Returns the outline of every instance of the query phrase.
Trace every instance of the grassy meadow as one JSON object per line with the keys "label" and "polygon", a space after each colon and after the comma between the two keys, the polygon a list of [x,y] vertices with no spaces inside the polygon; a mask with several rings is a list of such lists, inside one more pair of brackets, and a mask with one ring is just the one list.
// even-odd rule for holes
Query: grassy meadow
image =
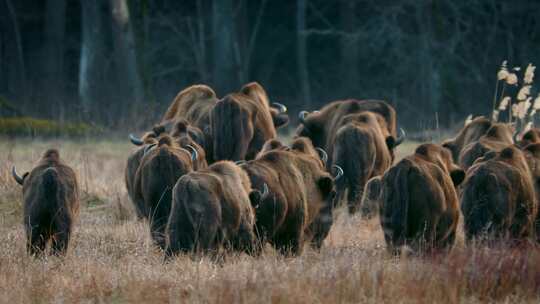
{"label": "grassy meadow", "polygon": [[[56,140],[10,140],[2,138],[0,144],[0,303],[296,303],[472,303],[491,302],[514,303],[538,303],[540,299],[540,249],[534,248],[524,249],[465,247],[461,230],[455,248],[447,255],[421,258],[412,256],[397,258],[387,255],[382,233],[377,218],[367,220],[357,216],[351,217],[339,209],[335,223],[321,253],[306,248],[302,256],[295,258],[284,258],[268,247],[261,257],[254,258],[241,254],[227,257],[222,263],[214,263],[206,258],[194,259],[188,256],[181,256],[169,263],[163,263],[162,254],[152,245],[146,223],[136,220],[124,186],[124,168],[127,156],[134,149],[126,139],[74,141]],[[19,173],[30,170],[44,150],[51,147],[60,148],[61,157],[76,170],[82,192],[80,220],[76,225],[69,252],[65,258],[48,257],[35,259],[26,255],[22,218],[21,189],[11,177],[11,166],[16,163]],[[415,143],[405,143],[397,149],[400,157],[414,151]]]}

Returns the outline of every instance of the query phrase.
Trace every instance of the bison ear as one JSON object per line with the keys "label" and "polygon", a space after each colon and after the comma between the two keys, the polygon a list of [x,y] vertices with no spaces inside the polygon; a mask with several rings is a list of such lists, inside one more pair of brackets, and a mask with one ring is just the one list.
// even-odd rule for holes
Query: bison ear
{"label": "bison ear", "polygon": [[262,198],[262,194],[260,191],[256,190],[252,190],[249,194],[249,197],[252,207],[256,209],[258,208],[261,202]]}
{"label": "bison ear", "polygon": [[465,171],[461,169],[455,169],[450,172],[450,175],[453,182],[454,186],[458,186],[462,183],[465,178]]}
{"label": "bison ear", "polygon": [[392,150],[395,146],[396,148],[396,139],[392,136],[388,136],[385,141],[388,148],[388,149]]}
{"label": "bison ear", "polygon": [[317,182],[317,184],[322,193],[324,197],[327,197],[328,194],[331,193],[334,187],[334,181],[331,177],[325,176],[323,177],[321,177]]}

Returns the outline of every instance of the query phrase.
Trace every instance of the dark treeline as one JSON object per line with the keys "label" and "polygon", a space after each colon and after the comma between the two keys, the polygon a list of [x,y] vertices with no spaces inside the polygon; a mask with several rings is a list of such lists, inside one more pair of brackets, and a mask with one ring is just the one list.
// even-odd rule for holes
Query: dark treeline
{"label": "dark treeline", "polygon": [[259,81],[267,90],[272,100],[287,104],[293,113],[301,109],[315,109],[330,101],[345,98],[380,98],[388,100],[397,108],[401,124],[414,129],[434,128],[437,119],[441,126],[448,126],[471,113],[486,114],[491,107],[496,71],[503,60],[508,59],[512,66],[540,62],[540,1],[458,0],[372,0],[356,1],[296,0],[198,0],[188,1],[166,0],[159,1],[143,0],[0,0],[0,96],[26,115],[63,120],[83,120],[113,127],[142,126],[154,121],[180,89],[194,83],[206,83],[213,87],[219,96],[235,90],[248,81]]}

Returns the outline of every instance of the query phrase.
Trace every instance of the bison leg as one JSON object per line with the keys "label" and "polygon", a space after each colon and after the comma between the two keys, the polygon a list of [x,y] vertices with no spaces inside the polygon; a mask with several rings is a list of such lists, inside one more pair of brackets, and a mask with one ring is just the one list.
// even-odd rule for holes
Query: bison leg
{"label": "bison leg", "polygon": [[248,223],[242,222],[240,225],[239,230],[237,235],[234,239],[232,243],[234,250],[246,252],[248,254],[257,256],[260,252],[260,246],[256,243],[258,243],[252,228]]}
{"label": "bison leg", "polygon": [[275,236],[272,243],[277,250],[282,254],[286,256],[290,256],[292,255],[297,256],[301,254],[303,245],[304,233],[304,228],[305,218],[303,212],[303,210],[299,210],[295,216],[287,223],[285,227],[279,228],[282,232]]}
{"label": "bison leg", "polygon": [[349,183],[347,198],[347,202],[349,214],[355,214],[358,210],[360,203],[360,199],[362,195],[362,189],[359,183],[353,182]]}
{"label": "bison leg", "polygon": [[68,215],[58,216],[60,217],[55,218],[55,223],[53,224],[54,228],[54,233],[52,236],[52,254],[58,256],[62,256],[66,253],[68,248],[71,231],[71,220]]}
{"label": "bison leg", "polygon": [[28,254],[33,255],[40,255],[45,252],[47,242],[49,239],[49,234],[46,230],[38,226],[34,227],[27,227],[27,239],[28,237],[27,246],[27,250]]}

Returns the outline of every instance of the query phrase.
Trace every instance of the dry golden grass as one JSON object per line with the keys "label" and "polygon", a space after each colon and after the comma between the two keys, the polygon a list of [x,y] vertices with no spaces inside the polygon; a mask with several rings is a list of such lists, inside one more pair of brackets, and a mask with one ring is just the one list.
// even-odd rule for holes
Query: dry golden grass
{"label": "dry golden grass", "polygon": [[[123,180],[125,160],[131,148],[127,142],[101,141],[68,142],[64,141],[2,141],[0,145],[0,248],[0,303],[38,302],[141,303],[183,302],[208,303],[433,303],[483,302],[536,303],[540,300],[540,254],[538,250],[466,248],[461,237],[451,254],[426,258],[410,257],[394,258],[387,255],[378,219],[366,220],[340,213],[321,253],[307,249],[302,256],[295,258],[283,258],[268,248],[261,257],[255,258],[244,255],[229,256],[223,263],[217,264],[207,259],[195,260],[183,255],[169,263],[163,263],[162,254],[152,246],[146,223],[135,221],[126,193]],[[83,194],[82,209],[68,255],[64,258],[49,257],[37,259],[26,256],[21,214],[21,189],[11,178],[9,170],[14,162],[21,172],[30,169],[45,149],[51,147],[57,147],[66,161],[76,169]],[[411,153],[414,143],[407,143],[399,147],[400,155]]]}

